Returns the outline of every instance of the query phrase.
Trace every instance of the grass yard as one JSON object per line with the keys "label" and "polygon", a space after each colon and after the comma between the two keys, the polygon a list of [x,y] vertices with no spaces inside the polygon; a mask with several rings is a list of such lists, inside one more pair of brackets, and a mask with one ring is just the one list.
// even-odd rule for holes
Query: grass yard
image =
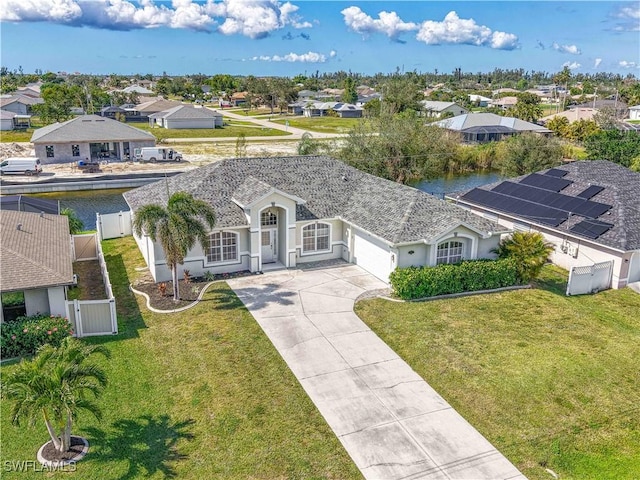
{"label": "grass yard", "polygon": [[151,127],[145,123],[139,124],[131,124],[131,126],[150,132],[159,140],[173,138],[209,138],[238,137],[241,133],[248,137],[289,135],[291,134],[282,130],[274,129],[262,128],[254,126],[238,126],[230,125],[223,128],[209,129],[167,129],[159,127]]}
{"label": "grass yard", "polygon": [[528,478],[546,480],[552,478],[545,468],[553,470],[563,479],[640,479],[640,315],[640,296],[629,289],[605,291],[593,296],[564,297],[563,293],[566,277],[563,271],[548,267],[540,288],[419,303],[396,303],[378,299],[359,302],[355,308],[358,315],[456,409],[518,467]]}
{"label": "grass yard", "polygon": [[272,122],[284,125],[288,121],[290,126],[323,133],[347,133],[363,119],[353,118],[327,117],[307,117],[297,116],[295,117],[291,117],[276,119]]}
{"label": "grass yard", "polygon": [[[128,283],[136,277],[135,268],[144,264],[132,237],[106,241],[103,245],[117,301],[120,335],[112,337],[90,337],[87,342],[104,344],[111,350],[112,359],[105,363],[110,383],[100,401],[104,417],[101,423],[90,417],[81,417],[73,432],[88,437],[90,445],[89,455],[78,464],[74,479],[159,479],[173,477],[183,479],[322,479],[361,478],[359,472],[275,349],[240,301],[224,282],[212,287],[198,306],[183,313],[164,315],[150,313],[128,290]],[[34,460],[37,448],[49,438],[41,421],[34,427],[14,428],[10,423],[10,405],[3,401],[1,422],[3,478],[43,478],[42,472],[12,473],[4,469],[5,461]],[[67,478],[69,474],[46,474],[48,478]],[[2,376],[13,370],[10,364],[1,368]]]}

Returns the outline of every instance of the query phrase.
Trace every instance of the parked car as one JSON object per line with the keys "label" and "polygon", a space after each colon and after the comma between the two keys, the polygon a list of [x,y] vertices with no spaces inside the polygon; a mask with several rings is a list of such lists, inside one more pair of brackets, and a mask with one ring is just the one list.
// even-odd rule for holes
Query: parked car
{"label": "parked car", "polygon": [[134,160],[141,162],[150,162],[154,163],[160,161],[173,161],[180,162],[183,158],[181,153],[171,148],[157,147],[142,147],[134,150]]}
{"label": "parked car", "polygon": [[0,174],[5,175],[3,174],[33,175],[37,175],[42,172],[42,167],[39,158],[30,157],[28,158],[8,158],[0,163]]}

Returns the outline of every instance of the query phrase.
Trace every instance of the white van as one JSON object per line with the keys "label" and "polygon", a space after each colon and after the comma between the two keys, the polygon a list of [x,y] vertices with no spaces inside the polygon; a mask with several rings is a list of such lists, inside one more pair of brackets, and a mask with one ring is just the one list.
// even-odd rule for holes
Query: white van
{"label": "white van", "polygon": [[171,148],[159,147],[143,147],[134,149],[134,157],[136,161],[143,162],[150,162],[154,163],[160,161],[173,161],[180,162],[182,159],[182,154],[179,152]]}
{"label": "white van", "polygon": [[42,172],[42,168],[40,160],[34,157],[28,158],[8,158],[0,163],[0,174],[21,174],[30,176],[31,175],[37,175]]}

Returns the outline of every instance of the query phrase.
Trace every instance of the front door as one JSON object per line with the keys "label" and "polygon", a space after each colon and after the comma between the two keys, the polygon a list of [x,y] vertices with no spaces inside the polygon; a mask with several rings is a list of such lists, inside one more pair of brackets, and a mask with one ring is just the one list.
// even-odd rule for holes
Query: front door
{"label": "front door", "polygon": [[261,247],[262,263],[272,263],[276,261],[277,257],[276,247],[277,241],[276,243],[277,229],[263,229],[261,233]]}

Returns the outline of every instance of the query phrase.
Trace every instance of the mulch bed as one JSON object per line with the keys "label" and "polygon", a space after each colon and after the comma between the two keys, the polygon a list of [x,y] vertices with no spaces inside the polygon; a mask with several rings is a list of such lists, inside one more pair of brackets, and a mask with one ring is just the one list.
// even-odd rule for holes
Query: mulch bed
{"label": "mulch bed", "polygon": [[[189,305],[196,301],[201,291],[211,280],[204,279],[203,277],[192,277],[188,283],[183,279],[179,280],[179,285],[180,301],[174,301],[173,296],[173,285],[171,281],[154,283],[150,273],[133,285],[136,290],[143,292],[149,296],[150,304],[152,307],[160,310],[172,310],[181,308]],[[226,274],[216,274],[212,280],[224,280],[252,274],[248,271],[243,271]],[[160,287],[161,283],[165,284],[164,292]]]}
{"label": "mulch bed", "polygon": [[41,453],[42,456],[45,460],[54,462],[61,461],[68,461],[72,460],[82,452],[85,446],[85,444],[81,438],[76,436],[71,436],[70,443],[72,444],[68,452],[58,452],[50,441],[45,445]]}

